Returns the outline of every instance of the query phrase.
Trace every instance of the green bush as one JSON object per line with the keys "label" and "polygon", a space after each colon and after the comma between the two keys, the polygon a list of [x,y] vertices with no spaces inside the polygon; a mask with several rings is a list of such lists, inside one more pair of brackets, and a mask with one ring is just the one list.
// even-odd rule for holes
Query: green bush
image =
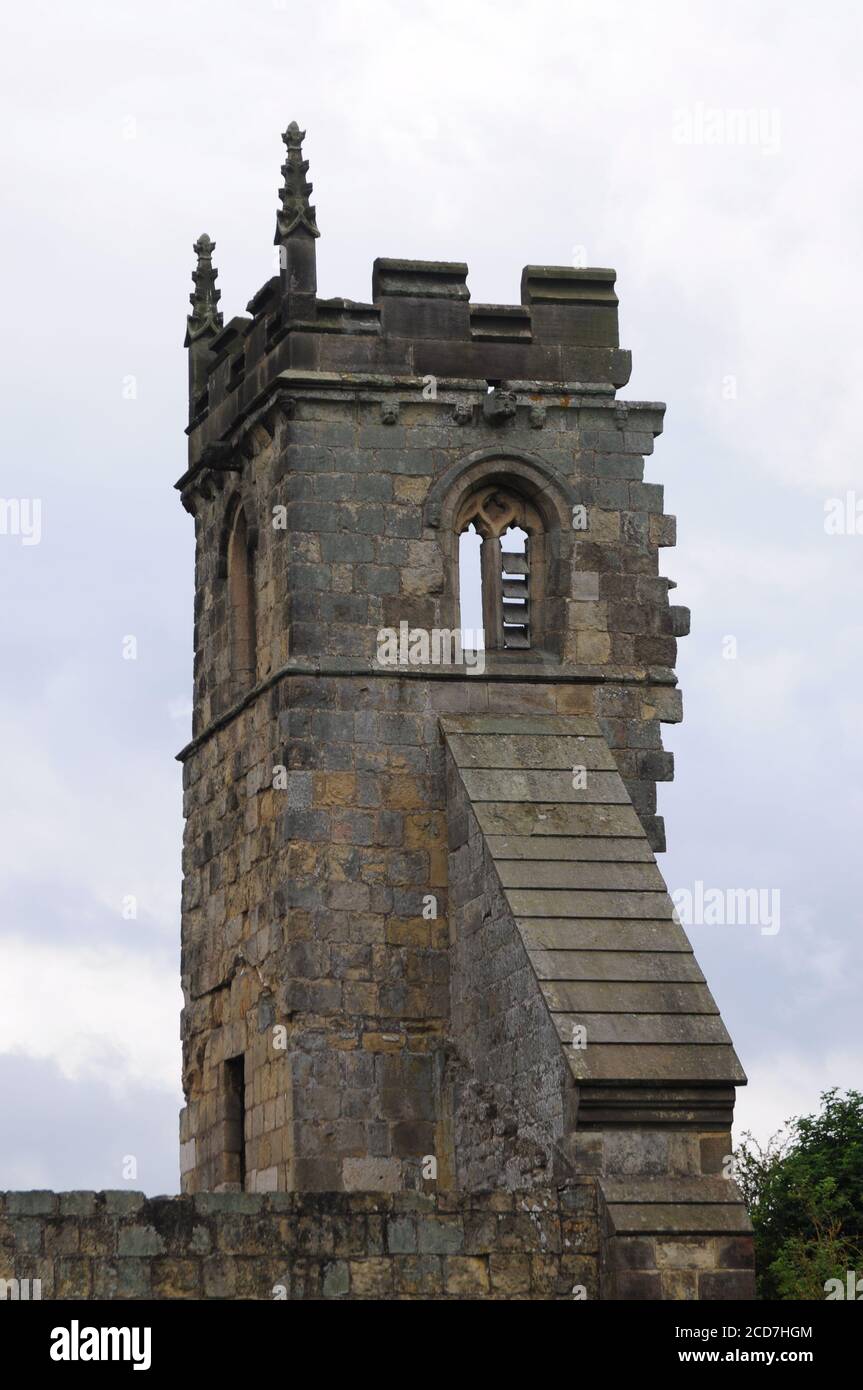
{"label": "green bush", "polygon": [[785,1129],[772,1137],[764,1149],[747,1133],[735,1155],[737,1176],[754,1225],[758,1292],[760,1298],[784,1300],[825,1299],[825,1281],[838,1277],[844,1286],[849,1268],[863,1277],[863,1094],[852,1090],[841,1096],[837,1088],[822,1094],[820,1113],[787,1121]]}

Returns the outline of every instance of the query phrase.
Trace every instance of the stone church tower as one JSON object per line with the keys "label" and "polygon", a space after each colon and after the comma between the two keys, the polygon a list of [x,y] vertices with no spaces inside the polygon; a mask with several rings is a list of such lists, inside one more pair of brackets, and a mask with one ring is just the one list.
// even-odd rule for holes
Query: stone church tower
{"label": "stone church tower", "polygon": [[[659,550],[676,539],[659,484],[643,482],[644,461],[662,427],[663,405],[617,399],[630,376],[630,354],[619,347],[614,271],[526,266],[518,304],[472,304],[465,264],[377,259],[369,304],[316,296],[317,223],[298,125],[289,125],[276,232],[280,271],[250,298],[247,315],[222,320],[210,237],[199,238],[188,328],[190,407],[188,468],[177,485],[196,530],[193,740],[184,751],[185,829],[182,939],[184,1087],[180,1150],[184,1192],[516,1192],[589,1181],[600,1209],[606,1296],[714,1297],[751,1287],[749,1224],[728,1168],[734,1088],[746,1079],[654,860],[665,844],[655,785],[673,776],[659,725],[682,718],[674,657],[690,615],[668,601],[672,581],[659,576]],[[460,642],[460,560],[468,543],[480,547],[484,653]]]}

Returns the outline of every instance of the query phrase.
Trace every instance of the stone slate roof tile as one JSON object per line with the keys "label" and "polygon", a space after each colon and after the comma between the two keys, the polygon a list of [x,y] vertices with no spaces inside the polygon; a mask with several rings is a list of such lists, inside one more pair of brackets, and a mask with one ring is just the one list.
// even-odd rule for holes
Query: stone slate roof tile
{"label": "stone slate roof tile", "polygon": [[[506,898],[577,1082],[603,1085],[744,1084],[746,1079],[682,926],[678,922],[660,870],[597,720],[580,716],[469,716],[442,717],[441,727],[496,868]],[[574,1025],[586,1029],[587,1047],[571,1046]]]}

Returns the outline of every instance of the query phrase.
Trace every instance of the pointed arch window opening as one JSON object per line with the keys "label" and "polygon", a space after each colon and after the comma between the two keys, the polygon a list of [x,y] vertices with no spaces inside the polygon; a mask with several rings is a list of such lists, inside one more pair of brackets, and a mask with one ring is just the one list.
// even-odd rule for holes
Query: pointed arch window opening
{"label": "pointed arch window opening", "polygon": [[254,686],[257,678],[257,637],[254,552],[249,539],[244,509],[238,505],[231,527],[228,544],[228,611],[230,642],[230,663],[235,696],[239,696]]}
{"label": "pointed arch window opening", "polygon": [[459,538],[459,584],[460,618],[463,634],[470,629],[472,617],[481,610],[485,649],[490,651],[527,650],[534,646],[533,617],[534,599],[537,589],[536,559],[541,560],[544,537],[538,512],[523,497],[503,486],[486,486],[472,494],[460,509],[456,527]]}

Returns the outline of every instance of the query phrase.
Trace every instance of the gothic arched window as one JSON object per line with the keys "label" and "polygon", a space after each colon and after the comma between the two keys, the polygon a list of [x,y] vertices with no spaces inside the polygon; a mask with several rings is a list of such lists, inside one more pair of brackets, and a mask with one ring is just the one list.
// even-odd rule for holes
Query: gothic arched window
{"label": "gothic arched window", "polygon": [[235,697],[239,696],[255,684],[257,673],[256,609],[254,563],[254,552],[250,543],[244,509],[238,505],[229,534],[227,553],[227,575],[230,645],[230,663]]}
{"label": "gothic arched window", "polygon": [[[458,510],[455,532],[460,539],[466,533],[478,535],[481,541],[479,558],[482,620],[485,650],[522,650],[539,647],[541,637],[544,562],[544,531],[539,513],[533,505],[517,492],[495,483],[475,489]],[[460,598],[462,624],[468,604],[463,587]],[[460,576],[464,585],[465,566]]]}

